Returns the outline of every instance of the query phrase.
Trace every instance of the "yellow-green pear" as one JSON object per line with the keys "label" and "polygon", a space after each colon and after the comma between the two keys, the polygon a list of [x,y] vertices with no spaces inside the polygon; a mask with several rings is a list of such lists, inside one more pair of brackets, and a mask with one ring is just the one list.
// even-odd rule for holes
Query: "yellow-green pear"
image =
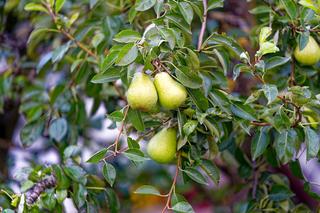
{"label": "yellow-green pear", "polygon": [[317,63],[319,61],[320,57],[320,49],[318,44],[315,39],[311,36],[309,36],[308,42],[306,46],[305,46],[303,50],[300,50],[299,45],[295,48],[294,55],[296,60],[300,63],[306,65],[313,65]]}
{"label": "yellow-green pear", "polygon": [[169,163],[175,158],[176,152],[177,141],[176,138],[177,134],[176,129],[172,128],[164,128],[159,132],[152,137],[147,146],[147,152],[150,157],[155,161],[159,163]]}
{"label": "yellow-green pear", "polygon": [[184,103],[187,97],[187,93],[185,87],[173,79],[168,73],[164,72],[161,72],[155,75],[154,82],[155,86],[158,93],[160,103],[164,108],[169,109],[169,110],[178,108],[180,105]]}
{"label": "yellow-green pear", "polygon": [[139,110],[147,112],[153,110],[156,106],[158,98],[157,92],[153,83],[149,76],[143,73],[139,72],[135,74],[127,92],[127,100],[129,104],[132,109],[139,109]]}

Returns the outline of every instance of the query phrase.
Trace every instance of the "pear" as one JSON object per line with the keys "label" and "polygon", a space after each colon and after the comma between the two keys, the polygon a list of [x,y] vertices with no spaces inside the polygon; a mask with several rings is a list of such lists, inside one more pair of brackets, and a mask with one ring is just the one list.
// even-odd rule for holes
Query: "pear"
{"label": "pear", "polygon": [[164,128],[159,132],[152,137],[147,146],[147,152],[150,157],[155,161],[159,163],[169,163],[175,158],[177,142],[176,139],[177,134],[176,129],[172,128]]}
{"label": "pear", "polygon": [[184,103],[187,97],[187,93],[185,87],[173,79],[168,73],[164,72],[159,72],[161,73],[156,74],[154,81],[155,86],[158,93],[160,104],[165,108],[170,110],[178,108],[180,105]]}
{"label": "pear", "polygon": [[300,51],[299,45],[295,48],[294,55],[297,61],[302,64],[307,65],[313,65],[317,63],[319,61],[320,57],[320,49],[318,44],[315,39],[311,36],[309,36],[309,39],[307,44],[302,51],[301,49]]}
{"label": "pear", "polygon": [[129,104],[132,109],[138,109],[145,112],[148,112],[156,108],[156,106],[158,98],[157,92],[154,85],[152,81],[149,77],[148,75],[139,72],[135,74],[127,92],[127,100]]}

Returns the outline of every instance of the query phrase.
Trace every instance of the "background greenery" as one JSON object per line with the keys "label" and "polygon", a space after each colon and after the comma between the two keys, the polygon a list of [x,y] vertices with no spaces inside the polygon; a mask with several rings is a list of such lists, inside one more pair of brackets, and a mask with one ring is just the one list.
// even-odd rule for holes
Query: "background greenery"
{"label": "background greenery", "polygon": [[[78,212],[140,212],[168,210],[179,212],[206,212],[254,212],[272,211],[283,212],[312,212],[317,208],[319,195],[315,192],[317,183],[310,181],[302,171],[299,158],[318,159],[320,146],[319,141],[319,65],[305,66],[295,61],[292,55],[296,47],[305,48],[310,34],[318,41],[320,2],[309,0],[229,1],[217,0],[88,0],[78,1],[66,0],[28,1],[9,0],[0,2],[1,19],[0,50],[0,155],[1,184],[0,205],[4,212],[12,212],[16,209],[20,212],[63,212],[63,202],[70,198]],[[156,71],[166,71],[187,88],[188,100],[179,109],[170,111],[162,109],[156,113],[145,113],[129,108],[126,102],[126,91],[135,72],[144,70],[152,77]],[[145,145],[155,132],[168,125],[177,126],[179,134],[176,165],[160,165],[149,159],[145,152]],[[32,205],[25,205],[33,185],[55,174],[56,186],[47,188]],[[27,150],[27,167],[12,171],[18,156],[13,153],[23,149]],[[48,152],[53,152],[57,159],[55,163],[49,163]],[[108,133],[101,138],[97,137],[98,131]]]}

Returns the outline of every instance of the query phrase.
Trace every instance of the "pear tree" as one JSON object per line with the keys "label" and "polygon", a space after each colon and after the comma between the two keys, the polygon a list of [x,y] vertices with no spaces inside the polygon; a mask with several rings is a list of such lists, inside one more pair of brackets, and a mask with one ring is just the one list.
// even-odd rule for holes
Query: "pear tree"
{"label": "pear tree", "polygon": [[[320,197],[320,180],[314,174],[318,167],[320,144],[320,74],[320,35],[320,2],[310,0],[80,0],[8,0],[0,4],[0,155],[4,158],[0,165],[0,212],[67,212],[71,211],[92,213],[99,212],[202,212],[205,205],[213,212],[316,212]],[[27,155],[23,168],[15,169],[21,157],[13,157],[16,150]],[[48,162],[53,152],[57,162]]]}

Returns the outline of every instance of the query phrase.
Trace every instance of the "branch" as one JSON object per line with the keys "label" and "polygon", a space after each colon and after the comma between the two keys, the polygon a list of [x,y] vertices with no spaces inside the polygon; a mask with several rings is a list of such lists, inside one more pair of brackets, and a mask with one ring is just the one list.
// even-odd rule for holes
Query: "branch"
{"label": "branch", "polygon": [[204,11],[203,16],[203,20],[199,36],[198,45],[198,51],[202,50],[201,49],[202,44],[204,35],[206,29],[207,15],[207,0],[203,0],[203,5]]}
{"label": "branch", "polygon": [[181,158],[180,153],[178,153],[177,160],[175,175],[169,192],[167,195],[167,199],[166,204],[162,211],[162,213],[165,213],[167,209],[171,209],[170,207],[170,203],[172,195],[172,194],[175,190],[175,188],[177,180],[179,173],[180,166],[181,162]]}
{"label": "branch", "polygon": [[129,108],[130,108],[128,104],[125,108],[123,121],[118,134],[114,143],[115,149],[114,148],[115,155],[118,151],[118,145],[120,138],[121,135],[124,129],[125,123],[126,118],[128,113]]}
{"label": "branch", "polygon": [[55,187],[57,183],[56,178],[54,175],[50,175],[49,177],[38,182],[31,188],[25,193],[26,198],[26,202],[29,206],[30,205],[36,202],[37,198],[38,199],[42,192],[49,188]]}

